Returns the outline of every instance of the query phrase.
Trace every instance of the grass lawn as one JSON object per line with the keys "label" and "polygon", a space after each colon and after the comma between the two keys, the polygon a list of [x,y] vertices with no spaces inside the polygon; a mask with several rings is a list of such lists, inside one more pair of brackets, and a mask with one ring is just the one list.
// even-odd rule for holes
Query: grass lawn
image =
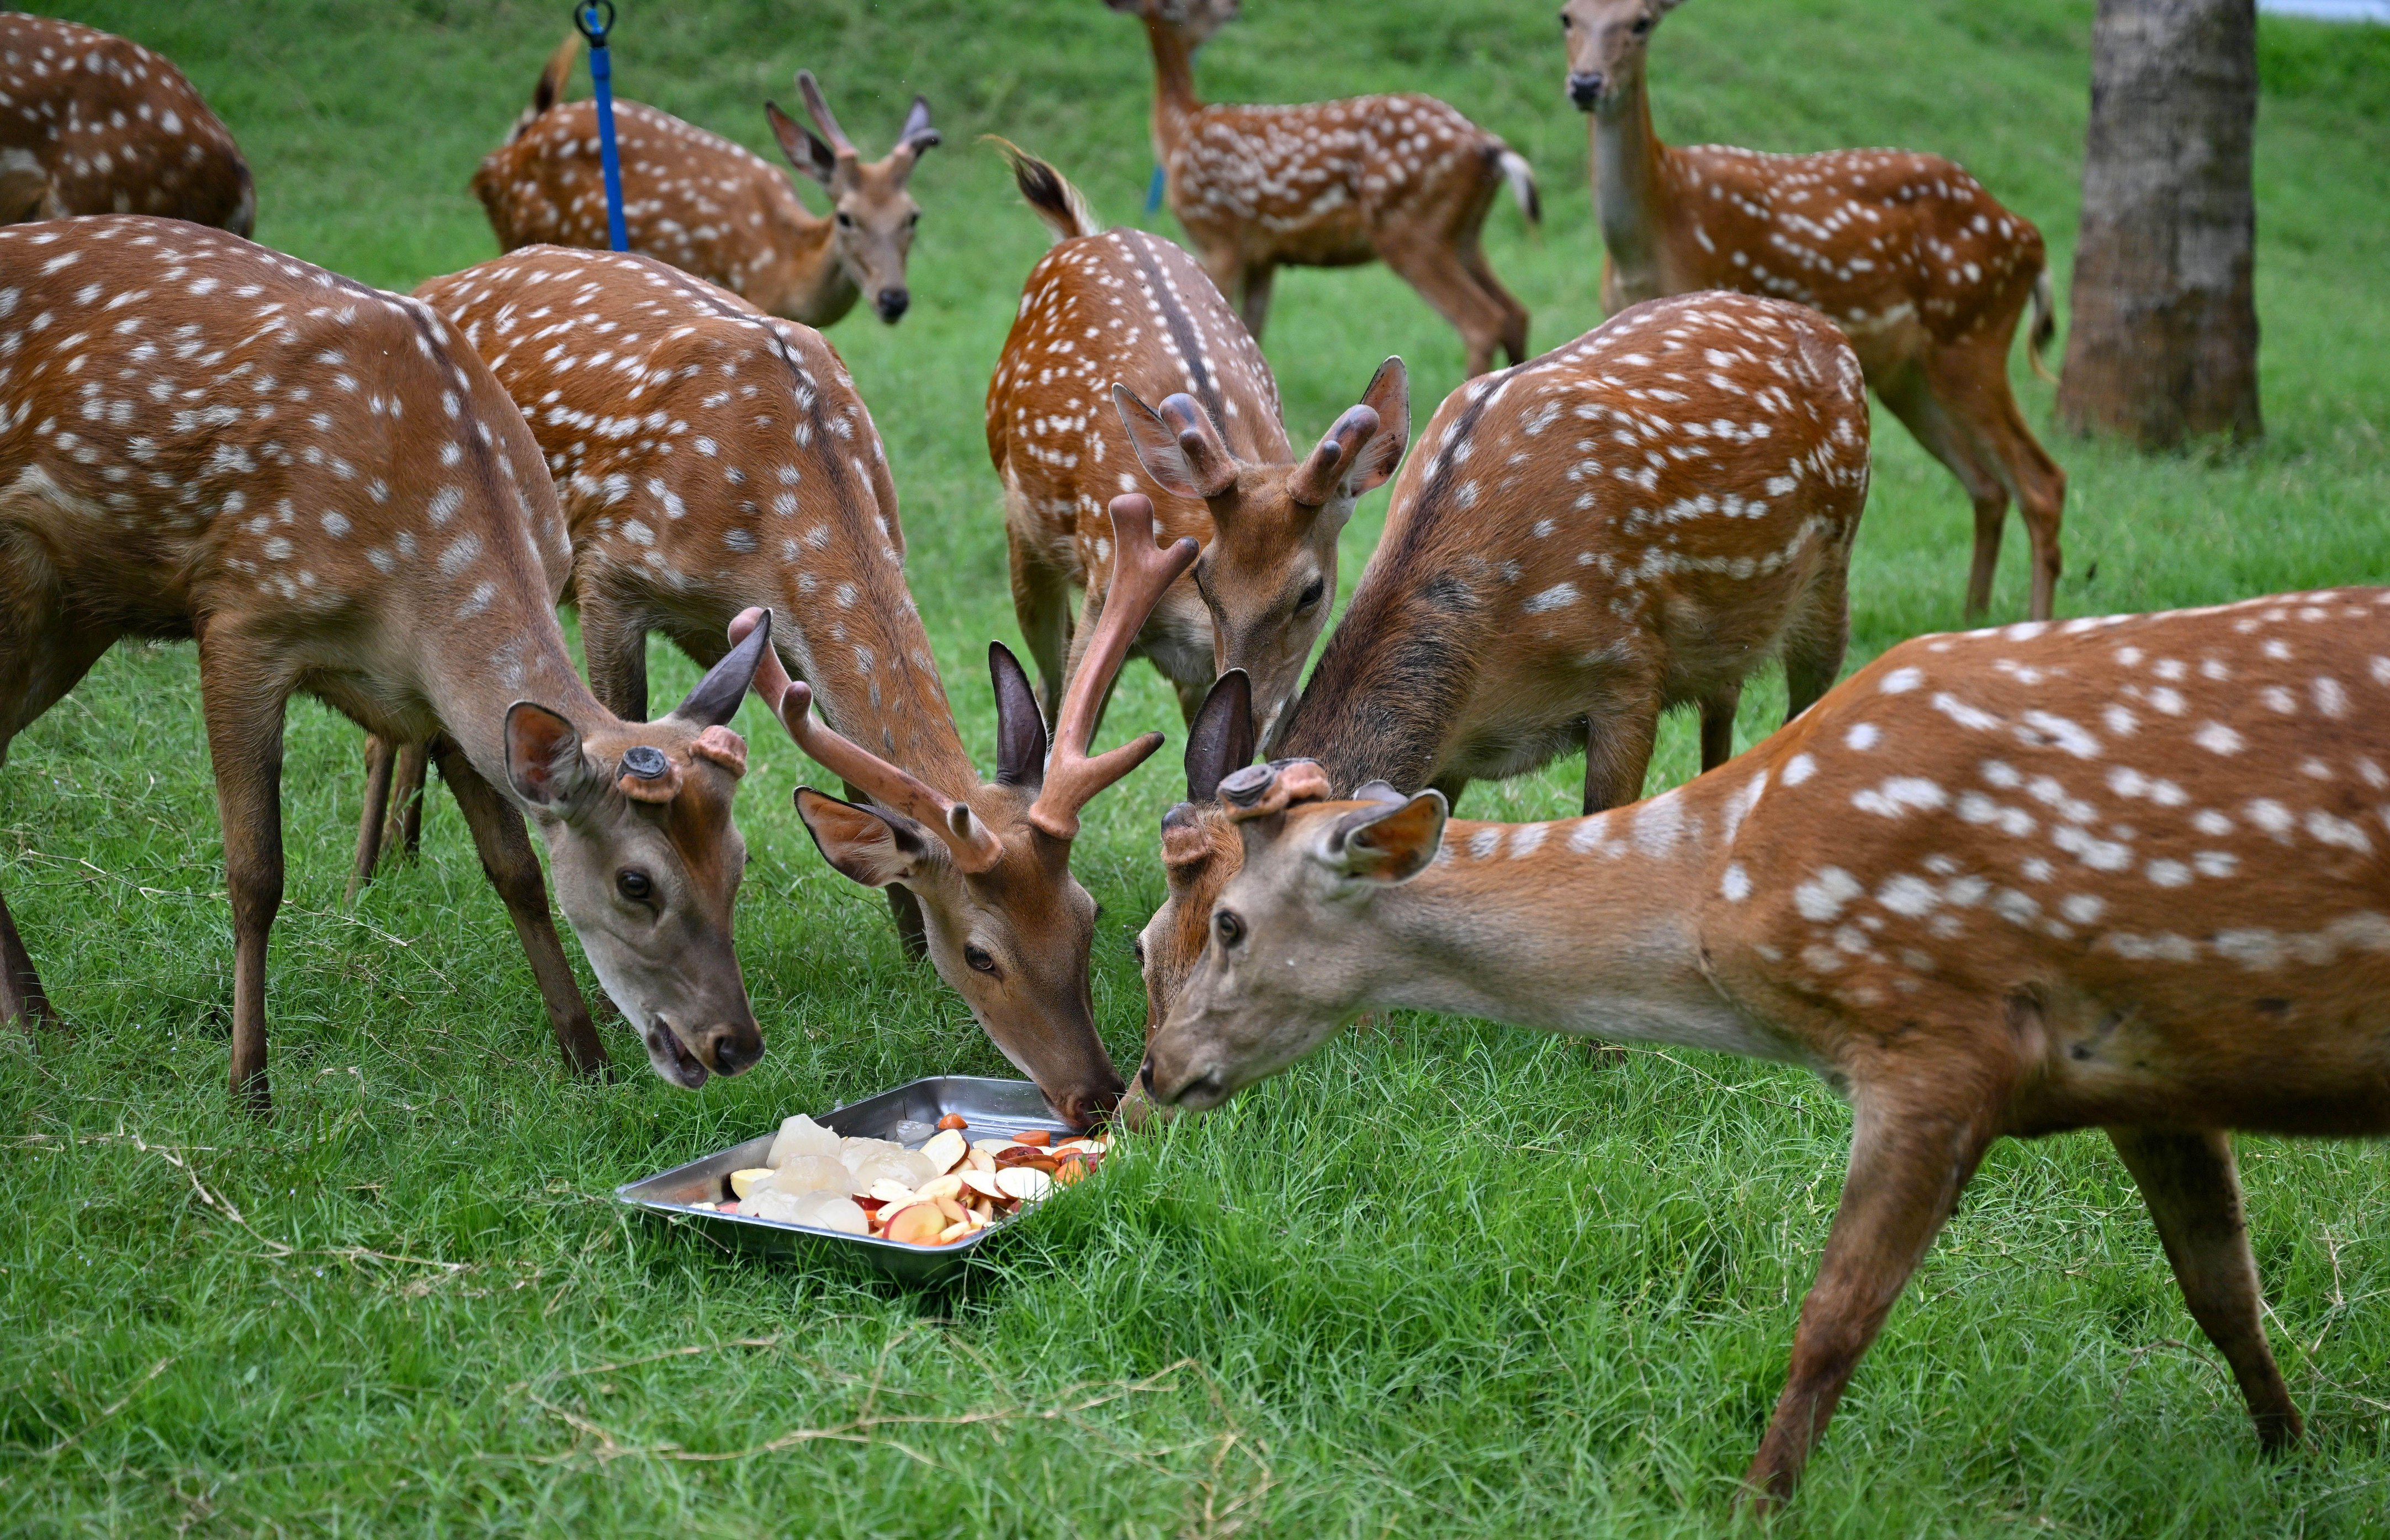
{"label": "grass lawn", "polygon": [[[687,1095],[655,1080],[617,1027],[618,1081],[578,1084],[561,1074],[529,974],[453,807],[435,801],[422,861],[339,908],[361,777],[354,730],[313,703],[293,709],[287,769],[289,894],[274,941],[272,1122],[234,1114],[224,1088],[232,953],[191,648],[122,647],[15,746],[0,785],[0,882],[75,1032],[61,1045],[0,1042],[0,1533],[199,1534],[1637,1535],[1715,1534],[1773,1399],[1847,1149],[1847,1110],[1801,1072],[1407,1017],[1358,1032],[1218,1115],[1117,1156],[1099,1183],[1042,1211],[961,1290],[926,1298],[755,1263],[620,1213],[613,1185],[921,1073],[1009,1073],[953,995],[902,958],[880,902],[822,864],[789,802],[808,767],[752,704],[740,950],[771,1051],[752,1073]],[[2297,1458],[2264,1465],[2227,1375],[2185,1313],[2133,1188],[2100,1138],[1999,1147],[1862,1367],[1782,1534],[2360,1534],[2390,1532],[2390,1173],[2378,1147],[2247,1140],[2242,1153],[2275,1346],[2312,1431]],[[871,154],[923,90],[946,136],[921,166],[914,311],[893,330],[859,312],[833,331],[883,430],[904,502],[915,588],[972,748],[994,764],[984,643],[1016,638],[980,401],[1042,231],[977,135],[997,131],[1060,162],[1115,220],[1137,215],[1148,170],[1149,70],[1137,28],[1092,1],[623,0],[621,89],[769,151],[760,102],[809,65]],[[2390,576],[2390,32],[2265,19],[2257,172],[2267,440],[2245,453],[2150,460],[2051,437],[2071,479],[2061,614],[2159,608]],[[191,73],[253,160],[263,240],[372,282],[404,287],[495,251],[466,178],[525,102],[567,8],[499,0],[71,0],[68,11],[163,49]],[[1662,134],[1785,149],[1883,143],[1951,154],[2049,237],[2064,297],[2087,103],[2090,0],[1693,0],[1662,28],[1653,62]],[[1201,60],[1208,93],[1257,101],[1411,87],[1447,98],[1534,159],[1550,215],[1539,237],[1497,206],[1488,248],[1548,346],[1597,323],[1597,246],[1551,7],[1526,0],[1256,0]],[[1389,352],[1410,361],[1418,422],[1459,379],[1458,337],[1382,269],[1285,275],[1267,341],[1298,443],[1320,432]],[[1956,484],[1886,417],[1853,581],[1854,665],[1907,635],[1957,625],[1971,525]],[[1095,999],[1115,1055],[1135,1061],[1143,1008],[1128,938],[1160,897],[1154,820],[1178,795],[1176,744],[1091,810],[1078,871],[1103,905]],[[1574,764],[1469,797],[1476,815],[1573,812]],[[1126,675],[1110,733],[1177,725],[1166,690],[1141,666]],[[1347,592],[1384,515],[1379,492],[1346,535]],[[2012,532],[1995,609],[2023,613],[2023,534]],[[1654,784],[1690,774],[1694,733],[1671,723]],[[1746,742],[1781,712],[1774,686],[1746,695]],[[2027,415],[2045,423],[2051,396],[2019,356]],[[694,674],[658,652],[659,697]]]}

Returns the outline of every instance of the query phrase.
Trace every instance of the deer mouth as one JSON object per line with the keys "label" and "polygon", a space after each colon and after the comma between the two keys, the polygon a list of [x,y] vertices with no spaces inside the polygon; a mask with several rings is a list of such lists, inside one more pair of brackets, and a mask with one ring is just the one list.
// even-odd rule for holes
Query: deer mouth
{"label": "deer mouth", "polygon": [[710,1076],[709,1069],[686,1046],[661,1016],[651,1017],[642,1033],[651,1066],[662,1079],[684,1089],[694,1090],[700,1088]]}

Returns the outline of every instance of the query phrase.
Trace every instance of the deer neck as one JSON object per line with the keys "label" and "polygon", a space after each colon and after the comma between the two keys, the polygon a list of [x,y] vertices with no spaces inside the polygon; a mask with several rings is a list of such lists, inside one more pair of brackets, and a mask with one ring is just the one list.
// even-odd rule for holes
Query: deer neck
{"label": "deer neck", "polygon": [[1450,571],[1420,572],[1402,549],[1381,549],[1298,699],[1276,754],[1318,760],[1341,794],[1374,779],[1407,791],[1419,789],[1433,776],[1470,693],[1487,643],[1485,610],[1467,579]]}
{"label": "deer neck", "polygon": [[761,310],[818,328],[825,327],[843,317],[860,299],[860,290],[837,257],[833,241],[833,220],[815,218],[791,191],[784,188],[786,201],[777,220],[775,241],[781,257],[774,272],[771,294],[751,291],[746,297]]}
{"label": "deer neck", "polygon": [[1145,21],[1155,66],[1156,91],[1152,122],[1153,143],[1157,160],[1165,164],[1183,134],[1187,121],[1201,109],[1203,105],[1195,94],[1192,72],[1193,47],[1176,30],[1159,19],[1149,17]]}
{"label": "deer neck", "polygon": [[1619,83],[1617,94],[1589,116],[1589,157],[1598,217],[1606,250],[1626,292],[1636,299],[1658,294],[1665,215],[1664,178],[1665,148],[1654,133],[1644,71],[1640,64]]}
{"label": "deer neck", "polygon": [[516,701],[530,700],[567,717],[585,738],[622,725],[591,692],[573,665],[545,595],[525,584],[508,585],[491,597],[471,572],[449,593],[410,587],[398,612],[413,633],[417,692],[428,703],[442,727],[491,785],[510,795],[504,731],[508,710]]}

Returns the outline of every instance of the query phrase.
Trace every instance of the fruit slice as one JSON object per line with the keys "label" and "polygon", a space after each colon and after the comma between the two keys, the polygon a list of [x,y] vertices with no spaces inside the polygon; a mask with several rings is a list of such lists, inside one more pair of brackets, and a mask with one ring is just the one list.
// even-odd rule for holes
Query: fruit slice
{"label": "fruit slice", "polygon": [[941,1131],[968,1129],[969,1124],[966,1119],[958,1113],[948,1113],[937,1121],[936,1127]]}
{"label": "fruit slice", "polygon": [[932,1164],[937,1174],[944,1174],[952,1170],[965,1159],[969,1149],[969,1144],[963,1134],[957,1130],[946,1130],[933,1136],[923,1147],[919,1153]]}
{"label": "fruit slice", "polygon": [[915,1200],[917,1193],[899,1181],[884,1179],[872,1184],[868,1196],[880,1202],[900,1206]]}
{"label": "fruit slice", "polygon": [[935,1201],[944,1199],[958,1199],[965,1190],[965,1174],[950,1173],[932,1179],[917,1189],[916,1196],[921,1201]]}
{"label": "fruit slice", "polygon": [[998,1171],[995,1179],[1006,1197],[1019,1201],[1031,1202],[1042,1200],[1051,1189],[1055,1179],[1042,1172],[1027,1166],[1016,1166]]}
{"label": "fruit slice", "polygon": [[1052,1136],[1050,1131],[1042,1129],[1027,1129],[1020,1132],[1014,1136],[1015,1142],[1024,1145],[1036,1146],[1045,1146],[1050,1143]]}
{"label": "fruit slice", "polygon": [[935,1203],[917,1202],[895,1212],[885,1223],[882,1231],[888,1239],[906,1244],[919,1245],[935,1244],[939,1236],[950,1223]]}
{"label": "fruit slice", "polygon": [[1085,1179],[1091,1168],[1086,1161],[1075,1155],[1065,1158],[1058,1163],[1052,1178],[1059,1185],[1073,1186]]}
{"label": "fruit slice", "polygon": [[1000,1201],[1009,1200],[995,1173],[971,1170],[962,1174],[962,1184],[981,1198]]}
{"label": "fruit slice", "polygon": [[729,1178],[733,1194],[739,1199],[746,1199],[759,1186],[769,1181],[776,1174],[771,1167],[759,1167],[732,1172]]}

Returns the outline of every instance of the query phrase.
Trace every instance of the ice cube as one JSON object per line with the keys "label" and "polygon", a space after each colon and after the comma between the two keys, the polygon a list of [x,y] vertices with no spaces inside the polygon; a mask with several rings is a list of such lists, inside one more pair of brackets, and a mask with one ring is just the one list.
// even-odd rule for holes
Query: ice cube
{"label": "ice cube", "polygon": [[798,1156],[823,1156],[834,1158],[839,1154],[841,1142],[838,1135],[817,1123],[801,1112],[784,1121],[772,1143],[765,1163],[775,1168]]}
{"label": "ice cube", "polygon": [[933,1136],[938,1130],[936,1123],[916,1120],[899,1120],[893,1131],[893,1138],[898,1144],[917,1146]]}
{"label": "ice cube", "polygon": [[867,1185],[857,1188],[854,1174],[835,1158],[816,1155],[800,1155],[790,1160],[777,1170],[771,1185],[772,1189],[792,1196],[825,1190],[842,1197],[854,1190],[867,1190]]}
{"label": "ice cube", "polygon": [[863,1136],[849,1136],[841,1141],[838,1157],[850,1170],[854,1170],[870,1158],[886,1152],[901,1150],[903,1147],[893,1142]]}
{"label": "ice cube", "polygon": [[856,1235],[868,1235],[868,1220],[863,1210],[847,1196],[816,1191],[795,1199],[795,1223]]}
{"label": "ice cube", "polygon": [[738,1210],[740,1213],[782,1223],[802,1223],[799,1196],[772,1188],[761,1188],[739,1203]]}
{"label": "ice cube", "polygon": [[899,1149],[873,1156],[857,1168],[854,1175],[861,1185],[859,1190],[868,1191],[872,1184],[883,1180],[895,1182],[908,1188],[917,1189],[939,1174],[933,1163],[918,1152]]}

